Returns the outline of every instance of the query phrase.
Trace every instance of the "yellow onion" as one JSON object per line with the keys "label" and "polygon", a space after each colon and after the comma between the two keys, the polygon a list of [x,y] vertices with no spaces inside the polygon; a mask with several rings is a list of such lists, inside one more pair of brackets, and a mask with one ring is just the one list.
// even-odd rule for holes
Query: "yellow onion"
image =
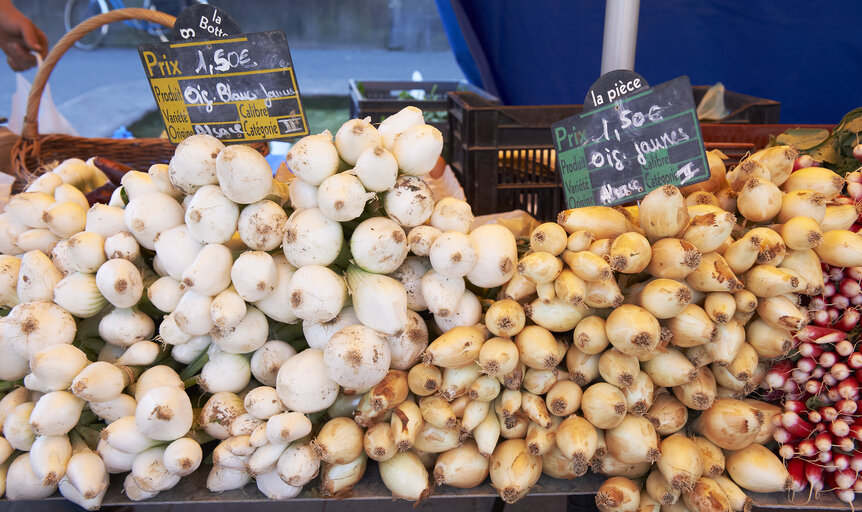
{"label": "yellow onion", "polygon": [[546,252],[533,252],[524,256],[517,264],[517,272],[537,284],[552,282],[558,275],[563,267],[562,261],[553,254]]}
{"label": "yellow onion", "polygon": [[542,472],[547,475],[553,478],[564,479],[570,480],[583,475],[576,474],[570,459],[564,455],[555,444],[551,450],[542,455]]}
{"label": "yellow onion", "polygon": [[622,389],[632,385],[640,372],[638,358],[627,355],[614,348],[601,353],[599,361],[599,372],[601,376],[606,382],[614,385]]}
{"label": "yellow onion", "polygon": [[490,464],[490,475],[492,486],[499,492],[502,499],[507,503],[513,503],[527,494],[532,487],[537,482],[542,470],[542,459],[528,452],[524,439],[510,439],[499,444],[491,457]]}
{"label": "yellow onion", "polygon": [[519,353],[519,361],[531,368],[544,369],[551,369],[556,367],[560,363],[560,358],[557,352],[557,344],[553,334],[547,329],[538,325],[527,326],[516,336],[514,341]]}
{"label": "yellow onion", "polygon": [[659,435],[667,435],[675,433],[684,427],[688,419],[688,410],[684,404],[668,393],[660,393],[655,398],[652,405],[645,415],[650,421]]}
{"label": "yellow onion", "polygon": [[652,257],[646,269],[652,276],[673,279],[682,279],[695,270],[700,263],[702,256],[701,252],[692,243],[685,240],[674,238],[665,238],[654,243],[651,249]]}
{"label": "yellow onion", "polygon": [[638,512],[661,512],[661,504],[650,496],[645,489],[641,491],[640,502]]}
{"label": "yellow onion", "polygon": [[593,239],[612,238],[631,231],[640,232],[640,229],[633,225],[622,212],[609,207],[599,206],[593,206],[565,210],[559,213],[556,221],[570,234],[580,231],[587,231],[592,234]]}
{"label": "yellow onion", "polygon": [[464,366],[476,360],[485,338],[484,334],[478,326],[456,326],[443,334],[429,344],[422,356],[422,362],[444,368],[450,368]]}
{"label": "yellow onion", "polygon": [[644,487],[645,491],[654,499],[662,505],[671,505],[677,502],[681,494],[681,490],[673,487],[665,478],[658,469],[654,467],[650,472],[645,482]]}
{"label": "yellow onion", "polygon": [[658,449],[656,431],[650,420],[642,416],[626,415],[621,423],[605,431],[605,438],[608,451],[613,457],[622,462],[632,464],[644,462],[655,462],[661,459],[661,455]]}
{"label": "yellow onion", "polygon": [[704,436],[715,444],[724,449],[731,450],[738,450],[751,444],[758,434],[763,421],[763,413],[742,401],[733,399],[719,399],[714,402],[712,407],[704,411],[693,425],[694,430]]}
{"label": "yellow onion", "polygon": [[599,354],[588,354],[581,351],[573,344],[567,350],[565,361],[568,372],[572,381],[582,387],[587,385],[599,376],[598,362],[600,358]]}
{"label": "yellow onion", "polygon": [[568,266],[577,276],[585,281],[598,281],[612,278],[613,272],[609,264],[601,257],[589,251],[580,251],[576,252],[568,251],[564,251],[561,256],[563,260]]}
{"label": "yellow onion", "polygon": [[754,222],[765,222],[771,220],[779,213],[782,202],[782,193],[776,185],[769,180],[758,178],[750,178],[738,192],[737,206],[741,214],[747,219]]}
{"label": "yellow onion", "polygon": [[595,308],[613,308],[617,307],[623,303],[624,298],[617,283],[613,278],[608,280],[587,282],[586,294],[584,298],[584,303],[588,306]]}
{"label": "yellow onion", "polygon": [[653,315],[641,307],[629,304],[624,304],[611,312],[606,321],[606,334],[611,344],[620,351],[628,355],[639,357],[653,352],[660,341],[660,325]]}
{"label": "yellow onion", "polygon": [[724,454],[720,448],[706,438],[701,436],[695,436],[693,440],[697,446],[702,464],[702,475],[710,478],[714,478],[724,473],[725,467],[725,459]]}
{"label": "yellow onion", "polygon": [[587,471],[590,461],[596,453],[598,445],[598,432],[591,422],[579,416],[573,415],[565,419],[557,426],[556,435],[556,444],[562,453],[570,462],[572,472],[577,476],[582,476]]}
{"label": "yellow onion", "polygon": [[522,383],[523,377],[526,371],[526,366],[522,363],[519,362],[518,366],[511,372],[502,376],[496,377],[507,389],[516,390],[520,388]]}
{"label": "yellow onion", "polygon": [[783,409],[779,406],[754,399],[747,398],[742,401],[760,411],[763,415],[764,420],[759,432],[753,442],[759,444],[765,444],[769,442],[773,439],[773,434],[777,427],[773,421],[774,417],[782,413]]}
{"label": "yellow onion", "polygon": [[650,262],[652,256],[652,252],[650,244],[646,237],[637,233],[623,233],[615,239],[610,247],[609,258],[609,263],[612,269],[618,272],[632,274],[640,272],[644,270]]}
{"label": "yellow onion", "polygon": [[759,359],[758,355],[751,345],[747,343],[743,343],[738,351],[736,356],[725,369],[738,380],[743,381],[747,381],[752,378],[756,370]]}
{"label": "yellow onion", "polygon": [[650,376],[655,385],[662,387],[669,387],[678,386],[694,380],[697,375],[695,366],[686,357],[682,352],[674,348],[668,347],[664,352],[660,352],[653,358],[648,361],[641,362],[641,369]]}
{"label": "yellow onion", "polygon": [[755,160],[747,159],[738,164],[734,169],[726,174],[726,178],[729,186],[735,192],[739,192],[750,179],[757,178],[765,180],[770,180],[771,176],[769,170],[763,165]]}
{"label": "yellow onion", "polygon": [[[582,303],[585,297],[587,290],[587,283],[568,268],[564,268],[557,277],[554,282],[554,295],[576,307]],[[486,314],[486,322],[487,320],[487,312]]]}
{"label": "yellow onion", "polygon": [[379,463],[380,475],[384,484],[392,493],[393,497],[419,502],[427,498],[432,490],[428,477],[428,473],[419,457],[413,452],[408,451],[399,453],[387,460]]}
{"label": "yellow onion", "polygon": [[609,238],[602,239],[596,240],[591,244],[587,250],[598,256],[599,256],[606,260],[608,259],[611,247],[613,240]]}
{"label": "yellow onion", "polygon": [[557,428],[562,421],[560,417],[553,417],[549,427],[545,428],[533,422],[529,423],[525,440],[527,443],[528,449],[531,454],[540,456],[545,454],[556,446],[556,432]]}
{"label": "yellow onion", "polygon": [[862,209],[859,204],[827,205],[823,220],[819,222],[819,227],[822,232],[834,230],[849,230],[857,220]]}
{"label": "yellow onion", "polygon": [[674,317],[683,311],[692,301],[692,292],[685,284],[675,280],[663,278],[658,278],[647,283],[634,299],[635,303],[645,309],[658,319],[666,319]]}
{"label": "yellow onion", "polygon": [[494,402],[495,410],[498,415],[507,428],[512,428],[516,425],[522,401],[522,394],[520,390],[505,389]]}
{"label": "yellow onion", "polygon": [[459,428],[440,428],[425,422],[414,443],[414,449],[429,453],[441,453],[457,447],[461,444],[461,432]]}
{"label": "yellow onion", "polygon": [[391,426],[387,423],[378,423],[368,428],[365,433],[363,446],[364,450],[368,457],[376,461],[380,461],[387,460],[396,454],[398,450],[395,444],[392,434]]}
{"label": "yellow onion", "polygon": [[[731,363],[738,353],[745,341],[745,329],[737,319],[733,319],[725,324],[720,324],[716,327],[717,333],[715,342],[697,348],[705,348],[707,352],[707,358],[709,362],[712,362],[720,366],[727,366]],[[686,354],[692,362],[696,363],[691,353]],[[697,366],[703,366],[700,364],[695,364]]]}
{"label": "yellow onion", "polygon": [[595,239],[593,233],[587,230],[578,230],[570,233],[567,239],[566,250],[575,252],[587,250]]}
{"label": "yellow onion", "polygon": [[826,210],[826,198],[822,193],[809,190],[798,190],[785,193],[782,199],[782,204],[781,209],[776,220],[781,223],[787,222],[789,219],[800,216],[810,217],[819,224],[823,221]]}
{"label": "yellow onion", "polygon": [[486,457],[490,457],[496,446],[501,433],[500,423],[496,414],[489,412],[481,422],[473,429],[472,434],[474,439],[481,454]]}
{"label": "yellow onion", "polygon": [[360,427],[350,418],[339,417],[332,419],[325,423],[312,443],[312,448],[316,457],[322,461],[332,464],[343,464],[355,460],[363,452],[363,433]]}
{"label": "yellow onion", "polygon": [[823,167],[809,167],[800,169],[792,173],[788,179],[783,183],[781,189],[785,192],[791,192],[799,190],[809,190],[823,194],[828,199],[832,199],[841,193],[845,182],[844,178],[832,171]]}
{"label": "yellow onion", "polygon": [[[777,232],[780,234],[788,248],[795,250],[803,250],[812,249],[818,247],[822,242],[823,237],[820,224],[809,217],[804,217],[800,216],[789,219],[786,223],[782,224],[777,228]],[[858,216],[857,214],[853,222]]]}
{"label": "yellow onion", "polygon": [[789,330],[776,328],[759,319],[755,319],[746,326],[746,340],[754,349],[761,358],[779,358],[784,356],[792,347],[794,343],[792,334]]}
{"label": "yellow onion", "polygon": [[515,272],[509,281],[503,285],[503,289],[501,293],[501,298],[519,301],[537,292],[537,288],[536,284],[526,278],[519,273]]}
{"label": "yellow onion", "polygon": [[363,452],[355,459],[343,464],[334,464],[322,463],[320,470],[320,480],[319,491],[322,496],[336,498],[349,496],[352,490],[353,486],[359,482],[364,474],[367,466],[367,457]]}
{"label": "yellow onion", "polygon": [[580,321],[575,328],[573,334],[573,343],[578,349],[586,354],[598,354],[605,350],[609,343],[605,329],[605,321],[602,317],[596,316],[588,316]]}
{"label": "yellow onion", "polygon": [[578,384],[570,380],[558,380],[547,393],[545,399],[546,406],[551,414],[562,417],[572,414],[579,410],[582,398],[582,389]]}
{"label": "yellow onion", "polygon": [[732,190],[728,186],[717,191],[715,195],[720,207],[724,210],[730,212],[736,212],[737,210],[736,204],[737,194]]}
{"label": "yellow onion", "polygon": [[489,474],[489,460],[480,453],[475,441],[467,440],[461,446],[442,453],[438,456],[434,466],[433,476],[437,485],[447,485],[458,488],[470,488],[475,487],[482,483]]}
{"label": "yellow onion", "polygon": [[644,462],[636,464],[630,464],[619,461],[609,454],[599,459],[594,459],[592,466],[593,472],[612,477],[622,477],[635,479],[640,478],[648,473],[652,464],[648,462]]}
{"label": "yellow onion", "polygon": [[731,509],[729,500],[722,489],[715,480],[705,477],[701,477],[695,484],[692,492],[685,494],[683,497],[684,502],[691,512],[726,512]]}
{"label": "yellow onion", "polygon": [[737,312],[749,313],[755,311],[758,303],[758,299],[754,294],[747,290],[743,289],[744,290],[739,290],[733,293],[733,297],[735,301]]}
{"label": "yellow onion", "polygon": [[750,512],[753,502],[736,483],[726,476],[722,475],[713,477],[716,482],[724,492],[730,503],[731,509],[735,512]]}
{"label": "yellow onion", "polygon": [[686,207],[697,205],[710,205],[719,207],[719,201],[713,193],[701,190],[702,191],[697,191],[685,196],[685,203]]}
{"label": "yellow onion", "polygon": [[703,191],[714,192],[726,185],[726,167],[722,159],[728,158],[719,150],[716,149],[706,152],[709,171],[709,180],[685,187],[680,189],[681,193],[686,196],[697,191]]}
{"label": "yellow onion", "polygon": [[734,315],[736,311],[736,302],[733,295],[727,292],[712,292],[707,294],[704,303],[704,310],[712,321],[716,323],[727,323]]}
{"label": "yellow onion", "polygon": [[651,378],[644,372],[639,372],[635,378],[633,384],[627,387],[622,390],[626,400],[627,413],[637,416],[643,416],[652,404],[655,396],[655,386]]}
{"label": "yellow onion", "polygon": [[605,429],[612,428],[620,424],[625,416],[627,408],[625,396],[618,387],[604,382],[598,382],[585,389],[581,401],[581,410],[585,418],[597,428]]}
{"label": "yellow onion", "polygon": [[662,440],[660,450],[662,455],[661,460],[657,462],[657,467],[661,474],[672,487],[686,493],[691,492],[697,480],[702,476],[702,463],[700,459],[699,451],[694,441],[682,434],[673,434]]}
{"label": "yellow onion", "polygon": [[732,272],[737,273],[741,273],[751,268],[756,262],[759,249],[759,239],[747,236],[744,236],[730,244],[723,254],[723,256],[728,264]]}
{"label": "yellow onion", "polygon": [[490,377],[494,377],[508,373],[515,369],[518,365],[519,359],[518,347],[515,343],[508,339],[500,337],[494,337],[486,341],[482,346],[479,353],[477,363],[484,373]]}
{"label": "yellow onion", "polygon": [[526,320],[526,316],[520,304],[514,300],[508,299],[502,299],[494,302],[487,310],[485,316],[485,324],[490,332],[495,336],[504,337],[511,337],[517,335],[524,326]]}
{"label": "yellow onion", "polygon": [[491,405],[489,401],[471,400],[466,406],[461,421],[461,428],[463,432],[472,432],[474,428],[480,424],[488,414]]}
{"label": "yellow onion", "polygon": [[791,479],[784,465],[778,457],[768,449],[758,444],[752,444],[744,448],[729,453],[726,458],[727,471],[733,481],[741,487],[753,492],[768,493],[786,490],[790,487]]}
{"label": "yellow onion", "polygon": [[666,185],[652,191],[643,198],[639,205],[639,222],[648,239],[652,242],[662,238],[675,237],[685,228],[689,218],[688,212],[683,197],[678,188],[672,185]]}
{"label": "yellow onion", "polygon": [[701,262],[695,270],[687,276],[686,281],[690,286],[696,290],[705,292],[724,291],[732,292],[744,287],[741,281],[736,277],[723,257],[716,253],[709,253],[703,255]]}
{"label": "yellow onion", "polygon": [[705,310],[699,306],[694,304],[690,304],[676,316],[667,320],[665,325],[670,331],[672,335],[671,341],[673,345],[684,348],[702,345],[715,341],[717,335],[717,331],[714,323]]}
{"label": "yellow onion", "polygon": [[551,416],[546,406],[543,398],[527,391],[523,390],[521,392],[522,397],[521,402],[521,410],[526,413],[530,420],[544,428],[550,428],[552,424]]}
{"label": "yellow onion", "polygon": [[819,295],[823,290],[825,284],[821,267],[820,259],[814,250],[805,250],[801,251],[789,251],[787,255],[782,261],[778,268],[791,270],[803,280],[805,281],[806,285],[805,289],[801,292],[807,295]]}
{"label": "yellow onion", "polygon": [[501,388],[501,382],[495,378],[484,375],[476,379],[471,385],[468,391],[468,398],[471,400],[489,401],[494,399],[499,395]]}
{"label": "yellow onion", "polygon": [[739,398],[753,391],[753,386],[750,386],[748,382],[737,379],[725,366],[711,365],[711,369],[716,379],[717,387],[723,387],[737,392],[739,396],[735,396],[734,398]]}
{"label": "yellow onion", "polygon": [[441,396],[449,402],[467,393],[469,388],[475,380],[479,378],[481,374],[481,370],[475,363],[457,368],[444,368],[443,373],[443,378],[440,389]]}
{"label": "yellow onion", "polygon": [[458,420],[452,408],[447,401],[438,395],[433,395],[420,398],[418,403],[424,422],[439,428],[455,428],[458,424]]}
{"label": "yellow onion", "polygon": [[419,407],[413,401],[407,400],[393,409],[390,425],[393,439],[399,450],[402,452],[411,449],[424,423]]}
{"label": "yellow onion", "polygon": [[[406,399],[409,391],[407,373],[399,370],[390,370],[383,379],[367,393],[368,397],[367,402],[371,410],[375,412],[386,411],[398,405]],[[362,410],[362,406],[365,400],[360,403],[359,409]],[[356,421],[362,426],[362,422]],[[359,417],[358,413],[355,418]]]}
{"label": "yellow onion", "polygon": [[747,158],[751,160],[757,161],[763,165],[769,170],[772,182],[780,186],[787,180],[792,171],[794,162],[798,155],[798,151],[791,146],[783,145],[762,149]]}
{"label": "yellow onion", "polygon": [[407,377],[408,386],[411,392],[419,396],[427,396],[437,391],[440,387],[442,383],[442,372],[434,365],[416,364],[409,371]]}
{"label": "yellow onion", "polygon": [[824,232],[822,244],[814,250],[821,260],[829,265],[841,267],[849,267],[862,266],[862,236],[851,231],[837,230],[833,230]]}
{"label": "yellow onion", "polygon": [[556,255],[560,254],[566,247],[568,240],[568,236],[564,228],[558,224],[553,222],[545,222],[533,229],[530,235],[530,248],[533,252],[537,252],[541,251]]}
{"label": "yellow onion", "polygon": [[531,393],[539,395],[545,394],[558,380],[558,371],[555,369],[538,369],[530,368],[526,371],[522,384],[523,389]]}
{"label": "yellow onion", "polygon": [[573,329],[582,318],[590,314],[591,310],[583,305],[576,307],[572,306],[571,303],[555,297],[552,301],[547,302],[537,299],[524,307],[526,315],[536,324],[554,332],[565,332]]}
{"label": "yellow onion", "polygon": [[683,403],[686,407],[696,410],[704,410],[710,408],[716,397],[716,381],[712,372],[708,367],[704,366],[697,369],[697,377],[691,381],[672,388],[674,396]]}
{"label": "yellow onion", "polygon": [[611,477],[600,486],[597,492],[595,499],[596,505],[601,512],[634,512],[638,510],[640,503],[640,487],[633,481],[624,477]]}
{"label": "yellow onion", "polygon": [[[807,283],[795,271],[785,268],[780,268],[770,265],[757,265],[744,274],[745,288],[758,297],[774,297],[791,293],[797,293],[803,291],[807,288]],[[825,262],[829,262],[821,257]],[[862,243],[859,248],[862,249]],[[859,261],[862,262],[861,256]]]}
{"label": "yellow onion", "polygon": [[712,205],[697,205],[687,208],[691,219],[687,227],[680,237],[684,240],[689,242],[703,253],[717,250],[725,241],[731,233],[735,222],[734,214]]}

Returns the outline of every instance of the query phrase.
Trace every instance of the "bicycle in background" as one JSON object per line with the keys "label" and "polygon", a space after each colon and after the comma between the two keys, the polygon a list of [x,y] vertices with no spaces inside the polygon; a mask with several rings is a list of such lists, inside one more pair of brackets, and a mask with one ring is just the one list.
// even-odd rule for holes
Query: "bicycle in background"
{"label": "bicycle in background", "polygon": [[[67,32],[83,21],[93,16],[114,10],[127,7],[122,0],[67,0],[64,9],[64,25]],[[142,8],[157,10],[176,16],[193,3],[207,4],[207,0],[143,0]],[[157,38],[163,42],[167,42],[171,29],[158,24],[139,20],[127,20],[122,23],[134,29],[139,30]],[[92,50],[101,44],[108,32],[110,25],[104,25],[98,29],[91,32],[75,43],[75,46],[83,50]]]}

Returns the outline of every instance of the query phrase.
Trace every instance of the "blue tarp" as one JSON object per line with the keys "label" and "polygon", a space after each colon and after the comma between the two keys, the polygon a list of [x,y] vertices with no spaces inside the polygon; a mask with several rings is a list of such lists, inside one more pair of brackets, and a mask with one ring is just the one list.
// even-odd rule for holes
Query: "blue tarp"
{"label": "blue tarp", "polygon": [[[720,81],[731,91],[780,101],[782,123],[837,123],[846,112],[862,105],[862,0],[641,0],[635,69],[653,85],[687,74],[694,85],[711,85]],[[605,1],[598,0],[436,0],[452,49],[470,83],[487,89],[509,105],[580,104],[600,70]]]}

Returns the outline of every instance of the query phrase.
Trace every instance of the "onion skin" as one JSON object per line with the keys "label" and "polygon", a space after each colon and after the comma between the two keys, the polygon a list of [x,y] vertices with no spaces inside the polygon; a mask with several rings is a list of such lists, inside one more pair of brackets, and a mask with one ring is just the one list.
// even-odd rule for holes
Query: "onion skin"
{"label": "onion skin", "polygon": [[715,480],[710,478],[702,477],[695,484],[692,492],[683,495],[684,502],[691,512],[726,512],[731,510],[730,502],[725,493]]}
{"label": "onion skin", "polygon": [[740,450],[751,444],[757,436],[763,423],[763,413],[742,401],[724,398],[716,400],[711,408],[703,412],[694,424],[693,428],[719,447],[729,450]]}
{"label": "onion skin", "polygon": [[639,509],[640,503],[640,487],[633,481],[624,477],[612,477],[605,481],[600,487],[595,498],[596,505],[601,512],[633,512]]}
{"label": "onion skin", "polygon": [[791,482],[789,473],[777,456],[760,444],[752,444],[743,449],[735,451],[727,455],[726,464],[728,473],[735,483],[748,490],[754,492],[766,493],[783,491],[789,489]]}
{"label": "onion skin", "polygon": [[502,499],[507,503],[513,503],[527,494],[532,486],[537,482],[542,470],[542,459],[529,453],[526,443],[523,439],[510,439],[499,444],[492,455],[490,461],[490,474],[492,486],[498,490]]}
{"label": "onion skin", "polygon": [[662,475],[670,483],[672,487],[686,493],[691,491],[702,472],[702,464],[697,446],[694,441],[681,434],[673,434],[662,441],[660,446],[662,457],[657,466]]}

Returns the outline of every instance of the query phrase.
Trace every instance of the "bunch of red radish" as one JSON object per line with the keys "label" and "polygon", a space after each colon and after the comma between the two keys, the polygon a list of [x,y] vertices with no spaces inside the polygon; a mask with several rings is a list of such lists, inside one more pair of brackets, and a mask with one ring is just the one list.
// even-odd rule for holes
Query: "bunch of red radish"
{"label": "bunch of red radish", "polygon": [[856,492],[862,492],[862,443],[862,422],[856,422],[857,411],[862,412],[862,398],[856,371],[862,367],[862,357],[850,334],[859,323],[862,304],[862,268],[832,268],[824,264],[824,295],[812,297],[808,306],[812,323],[796,333],[796,357],[777,362],[764,378],[764,387],[779,392],[770,397],[784,401],[784,412],[774,417],[775,425],[774,439],[780,444],[779,455],[784,458],[793,482],[791,490],[795,492],[804,491],[808,486],[815,495],[824,490],[833,490],[841,501],[852,503]]}

